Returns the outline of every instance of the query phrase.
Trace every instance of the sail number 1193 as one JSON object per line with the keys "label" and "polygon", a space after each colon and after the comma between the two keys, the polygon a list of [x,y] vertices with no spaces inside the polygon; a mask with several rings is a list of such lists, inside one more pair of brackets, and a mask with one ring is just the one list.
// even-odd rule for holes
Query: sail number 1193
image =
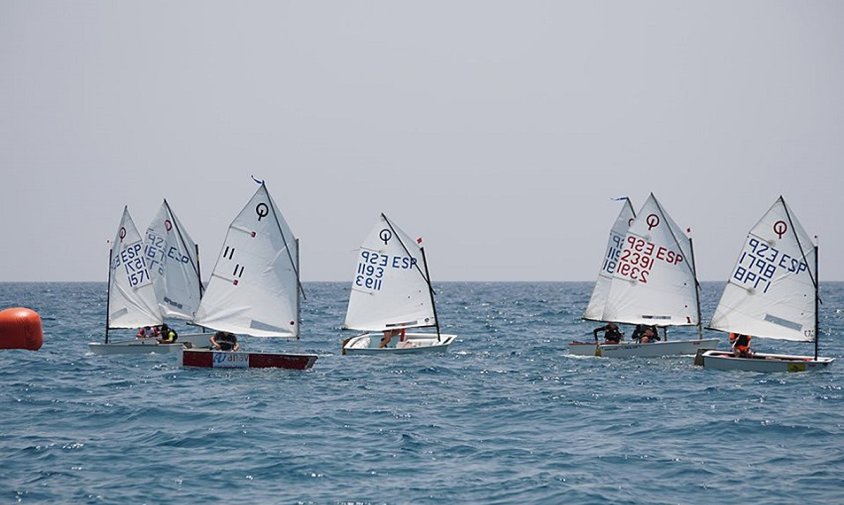
{"label": "sail number 1193", "polygon": [[401,270],[408,269],[415,267],[417,263],[416,259],[412,257],[402,256],[395,256],[362,249],[360,252],[359,261],[356,270],[356,274],[354,282],[354,286],[373,291],[378,291],[382,288],[383,280],[388,269],[397,269]]}

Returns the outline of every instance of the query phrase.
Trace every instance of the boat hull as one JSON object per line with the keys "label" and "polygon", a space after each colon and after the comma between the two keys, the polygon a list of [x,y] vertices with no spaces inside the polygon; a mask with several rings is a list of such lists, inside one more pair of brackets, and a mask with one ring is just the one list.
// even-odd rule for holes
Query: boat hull
{"label": "boat hull", "polygon": [[762,372],[800,372],[826,368],[833,362],[834,358],[819,357],[816,361],[812,356],[787,355],[755,353],[753,358],[744,358],[736,357],[729,351],[707,351],[702,354],[703,366],[711,369],[728,371],[732,370]]}
{"label": "boat hull", "polygon": [[428,333],[407,333],[405,342],[399,342],[397,337],[386,347],[378,348],[383,333],[368,333],[345,340],[342,347],[342,354],[369,355],[380,355],[434,353],[443,353],[447,351],[450,344],[456,339],[456,335],[441,334],[439,341],[436,334]]}
{"label": "boat hull", "polygon": [[135,340],[104,343],[92,342],[88,344],[90,352],[99,355],[138,354],[145,354],[154,353],[159,354],[179,352],[185,346],[180,342],[165,344],[160,343],[155,339],[135,339]]}
{"label": "boat hull", "polygon": [[568,347],[568,352],[573,355],[610,357],[615,358],[638,357],[657,357],[675,355],[694,355],[701,349],[715,349],[719,341],[716,337],[710,339],[661,341],[650,343],[637,343],[633,342],[616,344],[598,344],[586,342],[571,342]]}
{"label": "boat hull", "polygon": [[241,352],[188,349],[184,349],[181,355],[181,365],[188,367],[219,368],[280,368],[300,370],[311,368],[318,357],[316,355],[300,354],[262,353]]}
{"label": "boat hull", "polygon": [[210,339],[215,333],[189,333],[187,334],[179,334],[176,342],[184,345],[189,348],[202,349],[206,348],[210,349],[211,347]]}

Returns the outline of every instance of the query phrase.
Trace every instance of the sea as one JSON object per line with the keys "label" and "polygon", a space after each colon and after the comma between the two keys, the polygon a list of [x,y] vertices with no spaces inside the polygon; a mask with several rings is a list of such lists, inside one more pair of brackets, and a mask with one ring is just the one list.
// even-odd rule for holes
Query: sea
{"label": "sea", "polygon": [[[355,334],[341,329],[349,293],[349,283],[305,283],[300,341],[242,338],[242,346],[254,350],[318,353],[319,359],[310,371],[181,368],[176,355],[100,356],[89,353],[87,343],[104,339],[106,284],[102,283],[0,283],[0,307],[25,306],[41,313],[45,342],[40,351],[0,351],[0,504],[274,504],[278,503],[357,504],[406,503],[553,504],[844,504],[844,283],[822,283],[820,355],[838,359],[827,371],[773,374],[706,370],[693,366],[692,357],[612,359],[568,356],[565,345],[572,339],[589,339],[596,324],[581,320],[593,283],[435,283],[442,331],[459,335],[449,352],[441,355],[341,356],[340,341]],[[755,350],[811,355],[813,344],[754,339]],[[702,284],[702,313],[709,320],[724,283]],[[692,338],[696,332],[678,328],[669,338]]]}

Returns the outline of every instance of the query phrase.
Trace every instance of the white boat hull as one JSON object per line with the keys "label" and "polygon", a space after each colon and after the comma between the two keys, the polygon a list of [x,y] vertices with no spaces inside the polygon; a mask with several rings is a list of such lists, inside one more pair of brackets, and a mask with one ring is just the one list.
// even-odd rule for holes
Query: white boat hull
{"label": "white boat hull", "polygon": [[441,334],[439,341],[436,334],[428,333],[407,333],[405,342],[400,342],[398,337],[394,337],[388,346],[383,348],[378,348],[383,334],[379,333],[369,333],[350,338],[343,342],[342,354],[363,354],[376,355],[399,354],[440,353],[446,352],[450,344],[456,339],[456,335]]}
{"label": "white boat hull", "polygon": [[733,370],[763,372],[800,372],[826,368],[833,362],[834,358],[819,357],[816,361],[812,356],[787,355],[755,353],[753,358],[744,358],[736,357],[729,351],[707,351],[702,354],[704,368],[729,371]]}
{"label": "white boat hull", "polygon": [[90,351],[95,354],[102,355],[133,354],[143,354],[156,353],[158,354],[179,352],[184,346],[182,343],[178,342],[170,344],[164,344],[160,343],[155,339],[133,339],[135,340],[104,343],[92,342],[88,344]]}
{"label": "white boat hull", "polygon": [[675,355],[695,355],[699,349],[715,349],[719,341],[716,337],[711,339],[661,341],[650,343],[644,343],[596,344],[592,342],[571,342],[568,347],[568,352],[573,355],[611,357],[615,358],[638,357],[655,357]]}

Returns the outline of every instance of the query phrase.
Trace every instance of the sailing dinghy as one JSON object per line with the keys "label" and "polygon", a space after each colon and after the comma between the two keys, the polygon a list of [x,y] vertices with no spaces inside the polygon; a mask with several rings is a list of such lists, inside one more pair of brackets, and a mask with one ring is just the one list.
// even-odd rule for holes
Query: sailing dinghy
{"label": "sailing dinghy", "polygon": [[[201,300],[202,289],[199,259],[199,249],[173,211],[165,198],[159,211],[146,231],[145,240],[144,255],[155,290],[162,317],[186,321],[192,321]],[[180,333],[176,342],[198,348],[210,347],[210,333]]]}
{"label": "sailing dinghy", "polygon": [[754,353],[749,357],[738,357],[729,351],[705,351],[695,361],[706,368],[766,372],[796,372],[828,367],[835,359],[818,356],[818,249],[781,196],[755,226],[749,231],[738,259],[709,325],[712,329],[763,338],[814,343],[814,356]]}
{"label": "sailing dinghy", "polygon": [[[260,187],[229,227],[225,241],[204,295],[196,312],[194,324],[215,330],[256,337],[299,338],[300,283],[298,242],[268,192],[264,183],[260,181]],[[182,366],[226,368],[277,368],[306,369],[311,367],[317,359],[317,355],[185,349],[182,353]]]}
{"label": "sailing dinghy", "polygon": [[[378,355],[445,352],[457,336],[441,334],[424,248],[411,238],[382,213],[360,248],[356,269],[352,285],[344,328],[367,332],[345,340],[342,346],[342,354],[374,354]],[[407,332],[409,328],[435,327],[436,332]],[[391,339],[384,337],[392,333]]]}
{"label": "sailing dinghy", "polygon": [[109,253],[109,272],[107,302],[107,317],[104,343],[93,342],[88,344],[90,351],[96,354],[132,354],[176,352],[184,347],[181,343],[163,344],[153,338],[116,341],[109,341],[109,329],[126,328],[136,329],[140,327],[161,325],[163,320],[156,296],[155,291],[143,253],[143,242],[129,213],[128,207],[124,207],[122,218]]}
{"label": "sailing dinghy", "polygon": [[[614,269],[601,318],[605,321],[636,325],[651,325],[664,328],[663,340],[649,343],[630,342],[617,344],[592,343],[591,347],[583,345],[570,345],[571,353],[611,357],[651,357],[673,355],[694,354],[700,349],[715,349],[718,338],[703,339],[700,320],[699,287],[696,277],[692,241],[671,218],[652,193],[626,232],[617,264]],[[676,326],[699,326],[699,339],[668,341],[667,328]]]}

